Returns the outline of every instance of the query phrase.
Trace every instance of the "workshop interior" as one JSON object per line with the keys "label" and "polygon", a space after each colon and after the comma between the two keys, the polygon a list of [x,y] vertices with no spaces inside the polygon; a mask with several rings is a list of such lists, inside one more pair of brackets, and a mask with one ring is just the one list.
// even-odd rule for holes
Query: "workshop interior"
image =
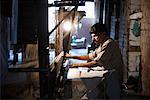
{"label": "workshop interior", "polygon": [[121,99],[150,99],[150,28],[150,0],[0,0],[0,30],[1,28],[0,37],[0,84],[1,94],[0,96],[2,100],[9,99],[28,99],[32,100],[39,99],[43,100],[44,99],[54,100],[63,99],[71,99],[78,100],[83,99],[85,100],[89,98],[84,98],[87,91],[81,78],[93,78],[93,76],[86,76],[78,77],[77,75],[78,71],[85,70],[80,68],[78,70],[69,70],[69,64],[73,63],[86,62],[72,59],[67,59],[64,55],[67,53],[78,55],[85,55],[95,50],[91,47],[92,39],[89,31],[91,26],[95,23],[100,22],[106,25],[109,36],[117,42],[121,50],[124,67],[124,71],[123,82],[121,90]]}

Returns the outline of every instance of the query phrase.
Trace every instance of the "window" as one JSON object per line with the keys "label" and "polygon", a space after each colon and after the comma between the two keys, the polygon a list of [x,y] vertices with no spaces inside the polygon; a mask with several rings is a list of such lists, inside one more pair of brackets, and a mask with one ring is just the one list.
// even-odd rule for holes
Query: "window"
{"label": "window", "polygon": [[94,6],[94,2],[87,2],[86,1],[85,6],[79,6],[78,9],[80,11],[85,11],[86,13],[85,19],[86,18],[95,18]]}

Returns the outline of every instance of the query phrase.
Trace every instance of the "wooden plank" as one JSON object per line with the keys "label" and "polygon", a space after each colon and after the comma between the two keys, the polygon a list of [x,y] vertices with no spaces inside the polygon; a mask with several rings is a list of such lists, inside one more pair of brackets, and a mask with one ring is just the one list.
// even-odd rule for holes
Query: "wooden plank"
{"label": "wooden plank", "polygon": [[140,46],[129,46],[129,52],[140,52],[141,50],[140,51]]}
{"label": "wooden plank", "polygon": [[146,96],[150,96],[150,73],[149,75],[150,71],[150,30],[149,32],[150,28],[150,17],[149,19],[150,13],[150,9],[149,4],[150,6],[150,0],[141,0],[141,8],[143,15],[142,22],[141,27],[142,25],[141,38],[141,51],[142,57],[141,55],[142,67],[142,73],[141,71],[142,75],[142,94]]}

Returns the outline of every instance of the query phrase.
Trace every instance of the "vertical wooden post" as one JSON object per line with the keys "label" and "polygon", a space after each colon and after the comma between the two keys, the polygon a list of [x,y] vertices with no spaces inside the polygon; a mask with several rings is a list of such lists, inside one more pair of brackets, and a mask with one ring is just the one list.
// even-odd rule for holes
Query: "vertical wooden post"
{"label": "vertical wooden post", "polygon": [[[48,68],[49,64],[49,50],[46,48],[49,47],[49,41],[48,43],[49,38],[48,31],[48,9],[47,4],[48,4],[47,0],[38,0],[36,1],[37,13],[37,18],[38,34],[38,47],[39,63],[39,68]],[[40,98],[44,99],[48,97],[49,95],[49,98],[53,98],[52,97],[53,92],[49,92],[50,89],[53,89],[49,87],[48,72],[41,72],[39,73],[40,81]]]}
{"label": "vertical wooden post", "polygon": [[[57,30],[56,37],[55,51],[56,49],[56,56],[59,55],[59,52],[60,54],[63,49],[63,31],[62,26],[61,24]],[[64,8],[60,8],[58,12],[58,17],[57,15],[58,20],[58,24],[60,20],[61,21],[63,19],[64,15]]]}
{"label": "vertical wooden post", "polygon": [[[0,14],[0,25],[1,23],[0,30],[1,28],[0,37],[0,77],[1,75],[0,81],[1,81],[0,85],[3,84],[1,85],[5,84],[5,81],[3,81],[7,74],[8,70],[8,43],[7,38],[8,34],[7,30],[8,31],[7,27],[8,23],[7,20],[8,22],[8,17],[7,17],[2,14],[1,16]],[[1,3],[1,0],[0,2]],[[1,7],[1,4],[0,5]]]}
{"label": "vertical wooden post", "polygon": [[150,17],[149,19],[150,13],[150,9],[149,4],[150,6],[150,0],[141,0],[141,4],[142,16],[143,16],[141,26],[141,55],[142,71],[142,94],[146,96],[150,96]]}

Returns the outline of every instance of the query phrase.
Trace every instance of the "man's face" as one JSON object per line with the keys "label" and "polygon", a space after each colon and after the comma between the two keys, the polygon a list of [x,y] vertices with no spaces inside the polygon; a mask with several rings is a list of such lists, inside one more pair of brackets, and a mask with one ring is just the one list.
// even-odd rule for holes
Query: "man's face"
{"label": "man's face", "polygon": [[104,36],[104,33],[99,34],[101,35],[91,34],[93,41],[97,44],[99,44],[103,42],[105,34]]}

